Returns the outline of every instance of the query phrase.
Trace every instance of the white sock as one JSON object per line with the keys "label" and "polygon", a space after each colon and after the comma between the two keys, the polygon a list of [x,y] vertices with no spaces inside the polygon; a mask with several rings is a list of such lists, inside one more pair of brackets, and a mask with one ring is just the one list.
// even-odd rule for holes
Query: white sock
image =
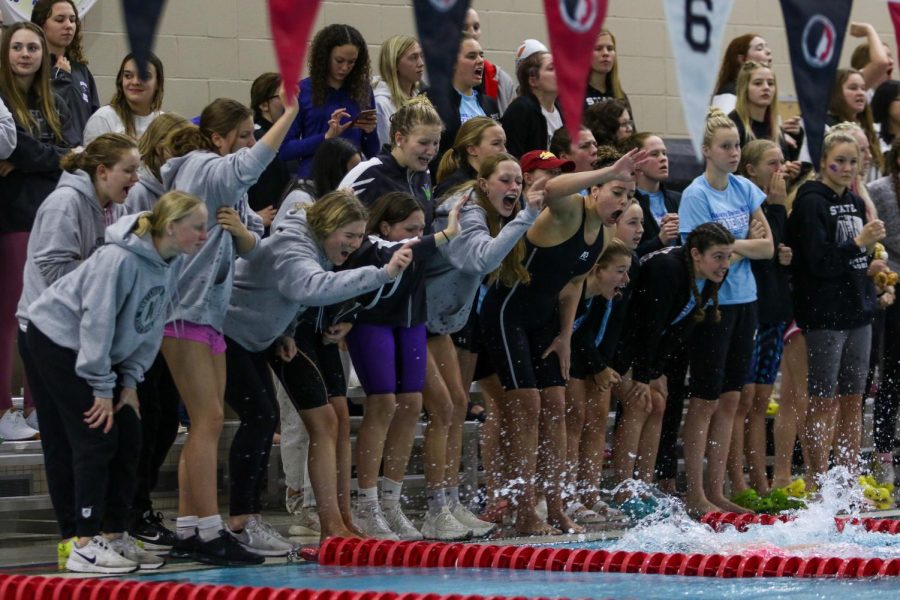
{"label": "white sock", "polygon": [[219,536],[219,532],[224,528],[223,522],[220,515],[216,514],[198,519],[198,534],[201,540],[202,541],[207,542],[213,540]]}
{"label": "white sock", "polygon": [[382,481],[382,504],[385,509],[392,508],[399,506],[401,496],[402,482],[397,482],[383,476]]}
{"label": "white sock", "polygon": [[452,486],[444,488],[447,499],[449,505],[460,504],[459,491],[459,486]]}
{"label": "white sock", "polygon": [[197,533],[198,520],[198,516],[176,517],[176,537],[180,540],[184,540],[189,538]]}
{"label": "white sock", "polygon": [[304,484],[302,492],[303,494],[303,502],[302,506],[305,508],[314,508],[317,506],[315,496],[308,478],[307,479]]}
{"label": "white sock", "polygon": [[440,514],[443,508],[447,506],[447,499],[444,488],[438,488],[440,489],[427,490],[426,494],[427,504],[429,514],[434,515]]}
{"label": "white sock", "polygon": [[364,507],[370,507],[378,504],[378,494],[377,487],[370,488],[358,488],[357,498],[359,506]]}

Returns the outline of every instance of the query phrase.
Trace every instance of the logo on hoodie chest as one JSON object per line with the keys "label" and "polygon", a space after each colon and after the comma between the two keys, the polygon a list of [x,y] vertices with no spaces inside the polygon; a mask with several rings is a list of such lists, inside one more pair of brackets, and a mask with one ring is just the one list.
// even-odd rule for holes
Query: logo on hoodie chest
{"label": "logo on hoodie chest", "polygon": [[134,323],[135,329],[138,334],[145,334],[151,330],[162,314],[165,306],[165,286],[155,286],[148,291],[140,302],[136,311]]}

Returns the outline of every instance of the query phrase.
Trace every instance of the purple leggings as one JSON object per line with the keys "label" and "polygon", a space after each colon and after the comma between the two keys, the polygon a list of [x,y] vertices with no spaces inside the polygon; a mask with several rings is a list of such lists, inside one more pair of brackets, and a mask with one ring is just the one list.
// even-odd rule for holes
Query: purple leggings
{"label": "purple leggings", "polygon": [[421,392],[424,386],[427,360],[426,331],[424,324],[409,327],[363,324],[355,324],[345,339],[356,372],[367,395]]}
{"label": "purple leggings", "polygon": [[[14,342],[17,336],[18,324],[15,314],[22,291],[24,266],[26,261],[29,232],[14,232],[10,233],[0,233],[0,280],[4,289],[0,296],[0,411],[12,407],[11,395]],[[34,406],[30,396],[30,391],[26,384],[25,399],[25,407]]]}

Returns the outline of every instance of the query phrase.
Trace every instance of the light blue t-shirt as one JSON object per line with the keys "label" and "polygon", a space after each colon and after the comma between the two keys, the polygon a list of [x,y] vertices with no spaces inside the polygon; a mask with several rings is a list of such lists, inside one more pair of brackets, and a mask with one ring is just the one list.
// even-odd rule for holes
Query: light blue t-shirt
{"label": "light blue t-shirt", "polygon": [[[731,232],[736,239],[746,239],[751,216],[762,204],[766,196],[756,185],[743,177],[729,174],[725,190],[717,190],[710,186],[704,174],[699,176],[683,191],[679,212],[679,232],[685,242],[688,233],[705,222],[717,222]],[[752,302],[757,299],[757,288],[749,260],[743,259],[731,265],[727,278],[718,293],[719,305],[732,305]]]}
{"label": "light blue t-shirt", "polygon": [[647,192],[643,190],[638,190],[648,197],[650,211],[658,225],[667,212],[664,195],[662,191],[653,192]]}
{"label": "light blue t-shirt", "polygon": [[460,122],[461,124],[472,118],[479,116],[487,116],[477,101],[477,90],[472,90],[471,96],[467,96],[461,93],[457,90],[461,97],[460,110]]}

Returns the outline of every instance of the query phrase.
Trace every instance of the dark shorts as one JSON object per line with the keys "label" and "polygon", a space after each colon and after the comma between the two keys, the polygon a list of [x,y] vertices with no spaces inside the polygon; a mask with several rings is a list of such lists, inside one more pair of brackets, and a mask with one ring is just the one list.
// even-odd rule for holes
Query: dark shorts
{"label": "dark shorts", "polygon": [[690,396],[710,400],[717,400],[722,393],[741,391],[746,381],[748,368],[752,359],[757,322],[756,302],[742,304],[719,306],[721,318],[717,323],[713,318],[711,309],[706,320],[696,326],[692,334],[690,345]]}
{"label": "dark shorts", "polygon": [[513,299],[508,302],[506,297],[489,293],[484,301],[480,318],[483,345],[505,389],[541,389],[565,385],[558,358],[555,352],[546,358],[541,358],[544,352],[560,333],[560,319],[558,309],[539,314]]}
{"label": "dark shorts", "polygon": [[272,369],[283,385],[292,403],[298,408],[313,408],[326,405],[331,397],[346,396],[347,387],[337,344],[323,344],[321,332],[316,332],[314,325],[301,320],[295,331],[294,337],[298,352],[294,359],[288,364],[276,359],[271,362]]}
{"label": "dark shorts", "polygon": [[746,383],[750,384],[773,385],[777,377],[783,353],[785,340],[784,339],[787,323],[778,323],[774,324],[759,324]]}

